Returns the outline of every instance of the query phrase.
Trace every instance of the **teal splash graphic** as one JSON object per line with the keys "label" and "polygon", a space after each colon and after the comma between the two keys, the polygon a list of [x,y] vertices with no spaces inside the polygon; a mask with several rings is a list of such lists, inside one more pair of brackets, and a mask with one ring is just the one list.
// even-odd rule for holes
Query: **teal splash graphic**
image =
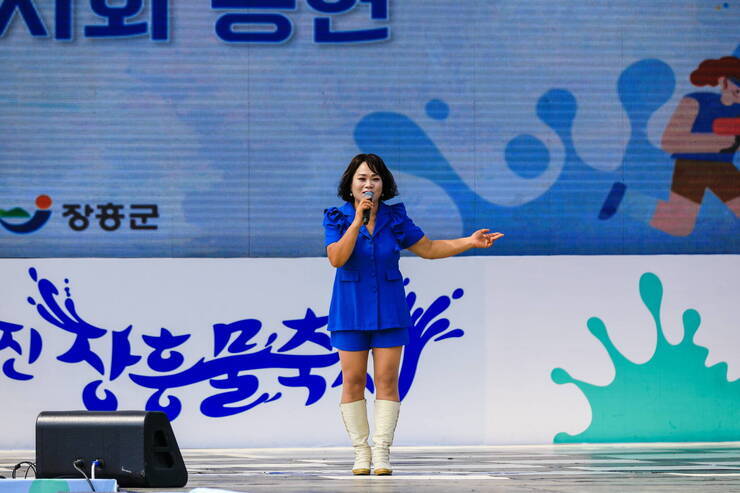
{"label": "teal splash graphic", "polygon": [[619,352],[609,338],[605,324],[600,318],[592,317],[587,322],[588,329],[604,345],[614,364],[616,372],[614,380],[607,386],[598,386],[574,379],[562,368],[552,370],[551,377],[556,384],[574,383],[584,394],[591,405],[592,422],[584,432],[574,435],[559,432],[554,439],[554,443],[689,441],[729,441],[740,440],[740,380],[727,381],[727,363],[722,362],[708,368],[705,364],[708,350],[695,344],[693,340],[701,321],[700,313],[693,309],[687,309],[683,314],[684,338],[677,346],[668,343],[663,332],[660,316],[663,288],[660,280],[654,273],[645,273],[640,278],[639,289],[642,300],[654,319],[657,335],[656,350],[650,360],[642,364],[635,364]]}

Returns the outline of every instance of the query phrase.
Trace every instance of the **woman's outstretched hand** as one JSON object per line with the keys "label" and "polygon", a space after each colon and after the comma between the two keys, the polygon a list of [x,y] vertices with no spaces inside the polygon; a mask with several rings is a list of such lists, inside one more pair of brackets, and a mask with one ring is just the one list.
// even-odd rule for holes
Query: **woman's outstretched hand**
{"label": "woman's outstretched hand", "polygon": [[504,236],[504,234],[497,232],[493,233],[489,233],[490,229],[480,229],[471,234],[469,238],[471,242],[473,248],[488,248],[492,246],[496,240]]}

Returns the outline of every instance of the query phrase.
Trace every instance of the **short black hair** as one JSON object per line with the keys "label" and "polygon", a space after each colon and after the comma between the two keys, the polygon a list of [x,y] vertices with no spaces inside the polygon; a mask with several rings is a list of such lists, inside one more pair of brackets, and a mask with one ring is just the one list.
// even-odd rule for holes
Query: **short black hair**
{"label": "short black hair", "polygon": [[359,154],[354,156],[345,170],[339,182],[337,193],[338,197],[348,202],[354,202],[351,190],[352,181],[356,171],[363,162],[367,163],[368,167],[381,178],[383,185],[383,192],[379,200],[388,200],[398,195],[397,185],[390,171],[382,159],[377,154]]}

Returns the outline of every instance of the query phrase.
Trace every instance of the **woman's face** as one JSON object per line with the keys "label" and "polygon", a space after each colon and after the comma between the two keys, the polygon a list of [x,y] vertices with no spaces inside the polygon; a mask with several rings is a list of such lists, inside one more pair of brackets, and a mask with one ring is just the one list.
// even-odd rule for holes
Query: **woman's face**
{"label": "woman's face", "polygon": [[740,103],[740,84],[737,83],[737,79],[733,79],[729,78],[723,78],[722,85],[722,92],[726,94],[731,104],[736,104]]}
{"label": "woman's face", "polygon": [[352,194],[355,201],[358,202],[364,198],[364,193],[369,191],[373,193],[373,201],[377,203],[382,195],[383,189],[383,185],[381,177],[370,169],[366,162],[363,162],[357,169],[353,177],[352,184]]}

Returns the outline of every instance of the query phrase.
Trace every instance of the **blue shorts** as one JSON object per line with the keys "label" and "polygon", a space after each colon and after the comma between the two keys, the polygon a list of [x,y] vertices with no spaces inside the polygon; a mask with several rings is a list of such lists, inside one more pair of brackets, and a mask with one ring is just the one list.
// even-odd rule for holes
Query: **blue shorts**
{"label": "blue shorts", "polygon": [[377,347],[378,348],[386,348],[406,345],[409,341],[409,333],[407,328],[395,328],[397,329],[375,330],[360,331],[356,330],[335,330],[330,332],[331,340],[331,344],[334,348],[349,351],[362,351]]}

